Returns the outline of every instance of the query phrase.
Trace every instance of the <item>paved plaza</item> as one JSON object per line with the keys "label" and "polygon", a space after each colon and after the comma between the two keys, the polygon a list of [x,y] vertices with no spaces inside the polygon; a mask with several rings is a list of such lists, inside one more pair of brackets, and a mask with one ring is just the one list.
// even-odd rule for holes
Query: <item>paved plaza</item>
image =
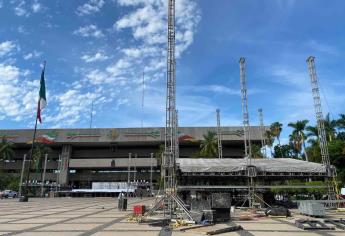
{"label": "paved plaza", "polygon": [[[127,222],[127,219],[132,211],[118,211],[117,206],[117,199],[113,198],[47,198],[45,199],[32,199],[27,203],[21,203],[16,199],[4,199],[0,200],[0,235],[41,236],[47,236],[64,235],[68,236],[81,235],[85,236],[88,235],[100,236],[113,235],[120,236],[124,235],[128,236],[165,235],[183,236],[203,235],[211,229],[221,228],[227,226],[227,224],[218,224],[216,226],[184,231],[175,230],[172,232],[168,232],[159,227],[152,227],[148,225]],[[296,214],[293,218],[284,219],[280,218],[260,218],[250,221],[236,221],[228,223],[231,224],[235,223],[242,226],[244,230],[236,232],[221,234],[222,235],[256,235],[269,236],[277,235],[281,236],[294,235],[301,235],[305,236],[314,235],[345,235],[345,232],[338,229],[326,231],[314,231],[312,232],[304,231],[294,226],[295,219],[303,217]],[[139,204],[150,205],[154,199],[147,198],[141,199],[137,198],[133,198],[129,200],[129,210],[135,204]],[[330,217],[337,218],[345,218],[345,214],[335,213],[329,213]]]}

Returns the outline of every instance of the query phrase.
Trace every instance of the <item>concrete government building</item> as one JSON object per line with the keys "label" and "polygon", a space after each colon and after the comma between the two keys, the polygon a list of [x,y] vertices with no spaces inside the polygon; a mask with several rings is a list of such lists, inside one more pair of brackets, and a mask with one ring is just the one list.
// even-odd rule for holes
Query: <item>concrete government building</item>
{"label": "concrete government building", "polygon": [[[151,162],[153,167],[153,183],[156,184],[160,177],[160,163],[155,158],[151,158],[151,153],[156,154],[164,143],[164,128],[159,128],[114,128],[92,129],[41,129],[37,131],[36,142],[41,142],[46,144],[53,150],[48,155],[48,163],[47,161],[45,180],[55,184],[56,183],[63,188],[70,187],[82,189],[91,188],[93,182],[127,182],[128,166],[130,160],[132,181],[135,175],[136,180],[146,182],[150,180]],[[15,156],[13,160],[1,163],[1,171],[20,175],[22,167],[23,158],[25,154],[29,155],[33,133],[33,130],[25,129],[19,130],[0,130],[0,137],[4,137],[8,140],[14,143]],[[180,158],[192,158],[200,149],[200,144],[203,139],[203,135],[210,131],[216,132],[216,127],[179,127],[179,136]],[[243,127],[222,127],[223,158],[243,158],[244,154]],[[251,142],[260,145],[261,141],[260,127],[251,127]],[[41,182],[41,173],[32,173],[30,179]],[[133,154],[131,160],[129,158],[129,153]]]}

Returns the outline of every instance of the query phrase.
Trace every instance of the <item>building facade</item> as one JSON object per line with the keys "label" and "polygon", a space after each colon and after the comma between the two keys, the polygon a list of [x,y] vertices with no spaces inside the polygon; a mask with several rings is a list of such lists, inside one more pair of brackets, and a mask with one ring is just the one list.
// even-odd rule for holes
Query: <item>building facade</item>
{"label": "building facade", "polygon": [[[59,186],[68,188],[91,188],[93,182],[127,182],[130,171],[130,181],[149,182],[152,170],[153,183],[156,184],[160,177],[160,164],[159,155],[164,149],[164,127],[157,128],[131,128],[87,129],[47,129],[37,130],[36,142],[44,143],[51,148],[47,159],[45,180],[51,183],[55,183]],[[33,130],[0,130],[0,136],[14,143],[15,157],[9,161],[2,161],[0,167],[3,172],[20,175],[23,164],[24,154],[28,158],[32,140]],[[179,127],[179,138],[180,158],[192,158],[200,151],[200,145],[206,132],[216,132],[216,127]],[[244,157],[243,127],[222,127],[223,158],[240,158]],[[260,127],[251,127],[251,135],[252,143],[260,145]],[[42,171],[30,174],[30,180],[40,182],[42,177]],[[45,166],[42,161],[41,171]]]}

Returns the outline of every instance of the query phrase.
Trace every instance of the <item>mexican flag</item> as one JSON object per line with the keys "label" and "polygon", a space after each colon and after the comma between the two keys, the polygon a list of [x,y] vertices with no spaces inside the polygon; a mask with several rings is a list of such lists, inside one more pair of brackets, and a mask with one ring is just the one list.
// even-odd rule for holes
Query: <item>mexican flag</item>
{"label": "mexican flag", "polygon": [[41,114],[42,110],[46,107],[47,103],[46,98],[45,78],[44,79],[45,69],[45,65],[46,63],[44,61],[44,65],[41,74],[40,84],[39,97],[38,106],[37,115],[37,119],[38,119],[40,123],[42,123]]}

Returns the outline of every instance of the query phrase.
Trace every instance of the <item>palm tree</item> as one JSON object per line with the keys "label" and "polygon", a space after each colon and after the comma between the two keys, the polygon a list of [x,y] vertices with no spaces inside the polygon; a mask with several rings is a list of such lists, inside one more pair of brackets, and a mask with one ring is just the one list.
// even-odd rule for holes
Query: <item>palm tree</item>
{"label": "palm tree", "polygon": [[[335,139],[336,135],[336,128],[339,124],[339,120],[331,120],[330,117],[329,112],[323,120],[323,121],[325,129],[327,142],[328,141],[331,141]],[[309,132],[305,135],[308,137],[319,138],[318,129],[318,127],[316,126],[309,126],[305,128]]]}
{"label": "palm tree", "polygon": [[272,148],[274,141],[274,137],[271,131],[270,130],[266,130],[265,134],[266,144],[269,146],[271,154],[271,157],[273,157]]}
{"label": "palm tree", "polygon": [[308,131],[308,133],[306,133],[306,136],[309,138],[314,138],[318,139],[319,135],[318,133],[318,129],[317,126],[307,126],[306,129],[306,131]]}
{"label": "palm tree", "polygon": [[201,142],[200,147],[201,149],[200,154],[205,157],[215,157],[218,155],[218,151],[217,146],[218,146],[216,133],[214,132],[209,131],[204,135],[203,136],[204,140]]}
{"label": "palm tree", "polygon": [[273,137],[277,138],[278,144],[279,144],[281,157],[283,158],[283,154],[281,150],[280,135],[282,131],[282,126],[284,125],[278,122],[275,122],[271,124],[270,128],[271,134],[272,132]]}
{"label": "palm tree", "polygon": [[260,146],[259,146],[255,144],[254,143],[251,147],[251,156],[254,158],[263,158],[263,153],[262,155],[261,150]]}
{"label": "palm tree", "polygon": [[52,149],[46,145],[42,143],[35,143],[34,146],[34,148],[31,160],[31,168],[35,170],[37,172],[41,169],[42,165],[42,161],[45,155],[53,151],[52,150]]}
{"label": "palm tree", "polygon": [[[302,142],[303,140],[301,136],[296,132],[294,132],[290,135],[289,136],[290,142],[290,146],[292,146],[297,157],[298,157],[300,153],[301,155],[302,150],[302,146],[303,146]],[[308,160],[308,158],[305,159]]]}
{"label": "palm tree", "polygon": [[2,139],[0,145],[0,160],[2,160],[5,164],[5,160],[10,160],[12,159],[14,155],[14,151],[13,149],[14,143],[11,142],[6,139],[6,137],[2,137]]}
{"label": "palm tree", "polygon": [[338,128],[341,129],[345,129],[345,114],[340,114],[339,116],[341,117],[336,121],[337,125]]}
{"label": "palm tree", "polygon": [[336,130],[337,124],[338,124],[336,120],[331,120],[330,118],[330,114],[328,113],[324,119],[325,133],[326,131],[327,140],[330,141],[334,140],[336,136]]}
{"label": "palm tree", "polygon": [[293,131],[291,137],[290,135],[290,139],[294,145],[295,149],[297,150],[299,154],[301,154],[302,148],[303,145],[304,154],[305,154],[306,161],[308,161],[308,156],[305,150],[305,141],[307,137],[305,133],[307,123],[310,121],[306,120],[298,120],[298,121],[294,123],[292,122],[287,125],[292,128],[293,128]]}

